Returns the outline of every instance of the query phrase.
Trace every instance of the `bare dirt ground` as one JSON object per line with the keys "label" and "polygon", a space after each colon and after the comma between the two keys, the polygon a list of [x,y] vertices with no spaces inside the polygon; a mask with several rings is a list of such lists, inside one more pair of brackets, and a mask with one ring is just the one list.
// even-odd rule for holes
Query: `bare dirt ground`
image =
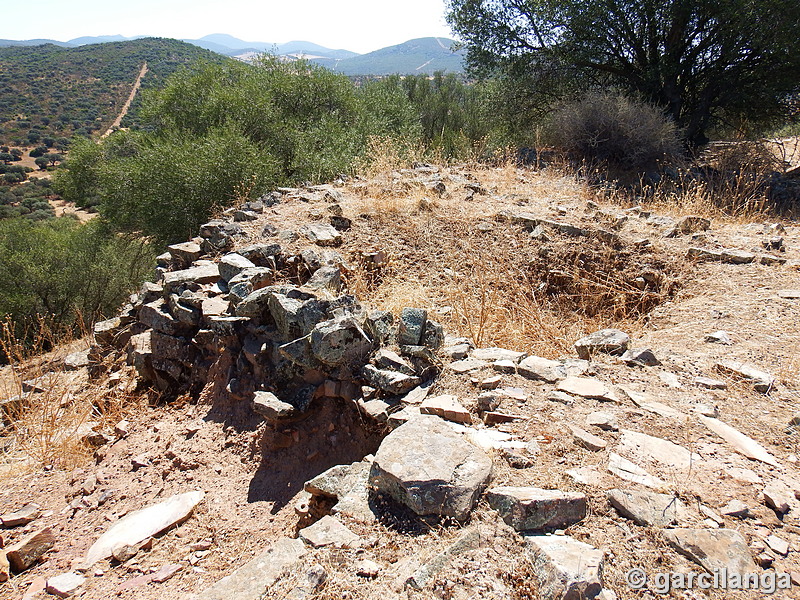
{"label": "bare dirt ground", "polygon": [[139,73],[130,93],[118,116],[106,132],[100,138],[104,138],[111,134],[115,129],[120,127],[122,119],[125,117],[141,85],[141,81],[148,71],[147,63],[143,63]]}
{"label": "bare dirt ground", "polygon": [[[800,404],[800,301],[781,292],[800,289],[800,225],[783,222],[786,265],[701,263],[685,259],[688,247],[734,248],[762,255],[768,218],[723,219],[715,212],[710,231],[665,238],[667,226],[602,200],[573,179],[555,173],[510,167],[437,169],[448,189],[440,196],[419,183],[420,172],[392,172],[338,186],[343,214],[353,220],[338,251],[350,267],[344,277],[366,307],[397,310],[404,306],[426,307],[450,334],[471,336],[482,347],[498,346],[548,357],[575,357],[573,342],[590,331],[614,325],[631,334],[633,347],[650,347],[663,364],[653,367],[631,367],[610,356],[594,360],[589,373],[612,387],[628,386],[678,411],[683,417],[655,415],[620,394],[618,403],[578,399],[570,406],[546,399],[555,386],[504,372],[500,386],[511,391],[498,410],[520,417],[497,428],[539,448],[532,468],[512,469],[497,452],[492,485],[522,485],[583,492],[589,497],[590,515],[566,533],[606,551],[605,583],[621,598],[656,598],[655,593],[630,591],[623,576],[633,566],[653,571],[696,571],[700,568],[667,547],[654,528],[639,526],[619,516],[606,502],[607,489],[633,487],[607,471],[608,453],[617,449],[623,432],[592,430],[608,442],[608,450],[593,452],[574,445],[568,424],[584,425],[587,414],[599,410],[610,412],[628,429],[671,440],[695,452],[703,460],[687,469],[670,467],[643,455],[640,462],[693,510],[692,522],[710,528],[700,504],[716,511],[733,498],[746,502],[754,516],[748,519],[724,518],[725,527],[740,531],[755,549],[772,533],[790,542],[788,556],[774,556],[776,570],[800,572],[800,503],[781,519],[762,503],[762,488],[771,481],[800,481],[800,434],[786,428]],[[207,494],[191,518],[121,565],[104,561],[89,571],[82,598],[187,598],[227,575],[282,536],[294,537],[301,522],[294,509],[304,482],[332,465],[353,462],[376,450],[383,432],[365,421],[351,405],[327,403],[278,437],[268,432],[247,405],[230,400],[222,386],[209,385],[196,403],[187,399],[163,406],[133,392],[132,371],[126,367],[109,380],[82,381],[71,393],[92,396],[88,409],[71,411],[67,391],[56,392],[56,418],[64,428],[95,420],[111,425],[127,416],[130,432],[90,455],[31,454],[44,422],[25,421],[28,445],[11,435],[2,438],[5,455],[0,502],[4,512],[37,502],[45,513],[31,525],[2,532],[7,545],[44,525],[54,529],[58,543],[42,563],[0,585],[1,596],[19,599],[39,579],[69,571],[98,536],[122,515],[178,493],[203,489]],[[465,530],[452,524],[423,529],[404,528],[390,519],[380,523],[345,522],[367,542],[355,550],[314,549],[309,559],[325,565],[329,583],[313,598],[536,599],[523,546],[482,502],[472,517],[489,546],[462,556],[441,572],[432,588],[417,592],[402,589],[408,571],[445,548]],[[522,227],[497,215],[510,210],[595,229],[627,216],[617,231],[622,244],[611,251],[599,241],[547,232],[550,241],[532,239]],[[269,208],[257,220],[243,224],[255,242],[267,222],[284,231],[327,218],[329,205],[313,191]],[[701,404],[718,407],[720,418],[765,446],[778,459],[778,468],[746,459],[702,425],[694,411]],[[715,371],[714,362],[722,357],[746,361],[776,376],[777,384],[767,395]],[[475,412],[478,381],[496,373],[489,366],[465,376],[444,369],[431,394],[452,393]],[[179,563],[183,569],[167,582],[124,589],[123,583],[168,563]],[[386,251],[390,263],[378,278],[361,269],[364,252]],[[670,285],[636,299],[635,278],[648,270]],[[763,594],[697,590],[674,598],[762,598]],[[355,576],[353,562],[367,558],[385,566],[375,580]],[[707,390],[694,382],[699,374],[725,380],[728,390]],[[704,342],[704,335],[719,330],[731,332],[733,346]],[[2,370],[7,396],[34,368],[18,375]],[[290,253],[314,247],[301,236],[280,244]],[[566,472],[580,467],[595,480],[580,484]],[[119,409],[103,417],[97,407],[112,401]],[[210,540],[210,550],[192,550],[193,543]],[[800,597],[795,588],[770,597]],[[51,357],[54,365],[67,352],[63,348]],[[44,405],[46,393],[31,396]],[[149,464],[134,469],[133,458]]]}

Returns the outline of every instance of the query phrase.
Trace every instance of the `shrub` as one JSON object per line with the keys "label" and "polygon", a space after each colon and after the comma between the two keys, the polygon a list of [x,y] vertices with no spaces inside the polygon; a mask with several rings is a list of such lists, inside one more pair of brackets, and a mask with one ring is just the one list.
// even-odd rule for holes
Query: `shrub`
{"label": "shrub", "polygon": [[140,285],[153,262],[152,249],[143,241],[113,233],[97,220],[82,225],[74,218],[63,217],[36,222],[28,219],[12,219],[0,221],[0,320],[10,317],[19,336],[23,336],[43,316],[61,333],[74,328],[84,319],[90,321],[112,314],[131,291]]}
{"label": "shrub", "polygon": [[591,92],[578,101],[561,105],[554,111],[549,126],[548,136],[554,145],[581,159],[611,167],[643,171],[651,169],[664,160],[677,156],[681,149],[677,128],[657,107],[613,92]]}

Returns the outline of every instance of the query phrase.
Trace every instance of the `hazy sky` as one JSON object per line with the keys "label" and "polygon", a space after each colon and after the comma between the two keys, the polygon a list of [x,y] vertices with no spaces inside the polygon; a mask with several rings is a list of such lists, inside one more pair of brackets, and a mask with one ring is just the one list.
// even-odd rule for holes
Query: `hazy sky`
{"label": "hazy sky", "polygon": [[82,36],[110,35],[119,34],[126,36],[142,35],[194,39],[213,33],[226,33],[247,41],[282,43],[293,40],[311,41],[330,48],[350,50],[363,53],[418,37],[453,37],[444,19],[445,0],[265,0],[38,0],[33,4],[17,0],[4,0],[0,27],[0,39],[22,39],[45,38],[63,41]]}

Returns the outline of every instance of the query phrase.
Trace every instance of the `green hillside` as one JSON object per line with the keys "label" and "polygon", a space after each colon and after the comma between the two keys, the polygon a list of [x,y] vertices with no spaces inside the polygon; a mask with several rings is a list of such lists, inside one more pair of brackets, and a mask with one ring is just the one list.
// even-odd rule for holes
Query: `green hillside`
{"label": "green hillside", "polygon": [[[142,83],[142,88],[158,86],[180,66],[198,59],[216,61],[227,60],[216,54],[189,44],[172,39],[147,38],[138,40],[88,45],[75,48],[67,48],[51,45],[0,48],[0,144],[16,146],[52,145],[78,134],[88,136],[108,128],[120,112],[143,63],[147,63],[149,71]],[[128,122],[135,118],[136,102]]]}
{"label": "green hillside", "polygon": [[413,74],[431,74],[438,72],[460,73],[464,71],[463,60],[465,55],[463,51],[452,52],[451,47],[456,41],[450,39],[429,37],[410,40],[401,44],[385,48],[366,54],[338,61],[335,66],[325,64],[336,71],[349,76],[368,75]]}

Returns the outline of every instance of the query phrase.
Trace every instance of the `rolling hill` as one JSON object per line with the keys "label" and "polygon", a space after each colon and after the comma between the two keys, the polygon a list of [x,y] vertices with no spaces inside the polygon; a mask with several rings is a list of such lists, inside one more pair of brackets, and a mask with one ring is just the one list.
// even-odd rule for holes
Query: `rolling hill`
{"label": "rolling hill", "polygon": [[401,44],[385,48],[366,54],[338,61],[333,69],[348,76],[365,75],[414,74],[431,74],[437,71],[454,72],[462,72],[465,53],[460,50],[455,52],[451,50],[454,40],[430,37],[411,40]]}
{"label": "rolling hill", "polygon": [[180,66],[198,59],[227,60],[219,55],[186,43],[171,39],[146,38],[137,40],[86,45],[67,49],[51,44],[0,48],[0,141],[7,145],[38,145],[44,140],[91,134],[109,127],[122,107],[143,63],[147,62],[149,70],[142,83],[144,88],[158,86]]}

